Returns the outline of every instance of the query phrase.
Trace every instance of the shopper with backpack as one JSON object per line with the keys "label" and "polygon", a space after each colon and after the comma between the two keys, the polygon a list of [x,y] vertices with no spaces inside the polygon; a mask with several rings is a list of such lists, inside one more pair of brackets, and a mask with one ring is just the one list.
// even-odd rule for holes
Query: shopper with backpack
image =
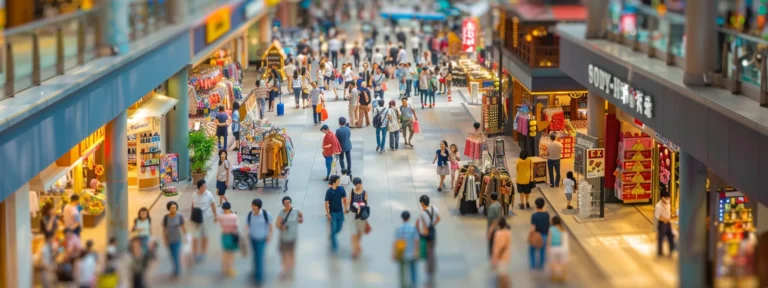
{"label": "shopper with backpack", "polygon": [[436,231],[435,227],[441,220],[438,209],[430,204],[430,198],[426,195],[422,195],[419,199],[422,212],[416,222],[416,226],[421,237],[420,246],[421,258],[426,260],[426,269],[430,281],[434,281],[434,276],[436,269],[435,249],[436,241]]}
{"label": "shopper with backpack", "polygon": [[[408,211],[404,211],[400,214],[403,221],[403,225],[397,228],[395,232],[395,239],[393,247],[393,258],[399,265],[400,287],[417,287],[417,263],[419,252],[420,240],[419,233],[415,225],[409,223],[411,215]],[[410,270],[410,283],[406,279],[406,269]]]}
{"label": "shopper with backpack", "polygon": [[257,284],[262,284],[264,279],[265,253],[265,248],[271,237],[273,232],[272,221],[273,219],[271,214],[265,210],[261,209],[263,204],[261,199],[257,198],[252,201],[252,211],[249,212],[247,216],[247,230],[251,243],[253,253],[254,277]]}
{"label": "shopper with backpack", "polygon": [[378,106],[374,109],[373,116],[373,125],[376,130],[376,140],[377,142],[376,151],[380,153],[384,153],[384,144],[386,140],[387,133],[388,117],[390,108],[386,107],[384,104],[384,100],[378,98]]}
{"label": "shopper with backpack", "polygon": [[187,235],[187,231],[185,227],[184,219],[182,215],[178,214],[178,204],[174,201],[169,201],[166,205],[168,212],[163,218],[162,222],[164,241],[171,255],[173,266],[173,276],[176,277],[180,276],[181,270],[181,251],[183,239],[185,239],[184,235]]}

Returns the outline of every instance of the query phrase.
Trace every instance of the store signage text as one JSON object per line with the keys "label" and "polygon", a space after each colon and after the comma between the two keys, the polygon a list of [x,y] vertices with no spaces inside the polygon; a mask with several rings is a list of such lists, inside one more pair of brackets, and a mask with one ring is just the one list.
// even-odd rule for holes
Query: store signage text
{"label": "store signage text", "polygon": [[224,7],[219,9],[210,15],[206,22],[206,43],[210,44],[211,43],[227,33],[231,28],[231,12],[230,7]]}
{"label": "store signage text", "polygon": [[245,5],[245,17],[246,19],[250,19],[259,15],[262,11],[265,5],[265,4],[264,0],[256,0]]}
{"label": "store signage text", "polygon": [[474,52],[476,47],[476,36],[477,24],[474,19],[464,19],[462,26],[462,51],[469,53]]}
{"label": "store signage text", "polygon": [[591,64],[588,67],[588,82],[597,88],[612,96],[623,104],[634,110],[638,113],[648,118],[653,118],[653,101],[651,95],[644,94],[642,91],[634,89],[620,79],[597,67]]}
{"label": "store signage text", "polygon": [[105,134],[105,128],[101,127],[82,141],[80,142],[79,147],[80,156],[85,155],[91,147],[92,147],[96,144],[104,140]]}
{"label": "store signage text", "polygon": [[662,144],[666,146],[670,149],[674,151],[679,151],[679,147],[657,132],[655,132],[655,138],[657,138]]}
{"label": "store signage text", "polygon": [[587,168],[586,178],[594,178],[603,177],[605,172],[605,148],[600,148],[596,149],[587,149]]}

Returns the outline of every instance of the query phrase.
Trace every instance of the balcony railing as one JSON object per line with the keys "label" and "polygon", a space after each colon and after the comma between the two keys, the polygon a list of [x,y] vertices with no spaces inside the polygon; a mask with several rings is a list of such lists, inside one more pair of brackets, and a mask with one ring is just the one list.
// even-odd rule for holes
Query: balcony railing
{"label": "balcony railing", "polygon": [[720,75],[725,79],[721,82],[721,87],[730,89],[734,94],[739,93],[743,94],[760,102],[761,105],[768,106],[768,80],[766,80],[766,63],[764,60],[768,55],[768,41],[734,30],[726,28],[719,28],[720,52],[719,66],[721,71]]}
{"label": "balcony railing", "polygon": [[129,26],[130,24],[130,39],[135,40],[150,34],[155,31],[164,26],[171,24],[171,19],[170,14],[171,8],[170,6],[172,1],[166,0],[144,0],[130,3]]}
{"label": "balcony railing", "polygon": [[518,47],[510,50],[515,54],[525,63],[531,68],[554,68],[559,67],[559,45],[543,45],[535,43],[536,40],[528,41],[521,35],[518,43]]}
{"label": "balcony railing", "polygon": [[[677,65],[682,66],[682,59],[685,58],[685,51],[683,43],[685,19],[683,15],[670,12],[660,14],[654,9],[648,6],[642,5],[635,5],[637,13],[633,14],[619,15],[609,15],[607,27],[609,40],[626,45],[630,46],[636,51],[642,51],[648,54],[649,57],[657,58],[665,61],[669,65]],[[631,18],[624,20],[623,17],[634,17],[634,27],[625,27],[620,23],[632,23]]]}

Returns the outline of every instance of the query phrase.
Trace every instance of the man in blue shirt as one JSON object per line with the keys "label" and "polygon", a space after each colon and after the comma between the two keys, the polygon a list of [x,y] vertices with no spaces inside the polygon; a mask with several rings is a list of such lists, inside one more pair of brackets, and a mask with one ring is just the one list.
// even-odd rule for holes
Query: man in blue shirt
{"label": "man in blue shirt", "polygon": [[272,215],[265,210],[261,209],[263,204],[261,199],[256,198],[252,202],[252,211],[247,214],[247,231],[252,245],[254,269],[254,276],[257,284],[261,284],[263,281],[264,269],[265,247],[272,235],[273,229],[271,224],[272,220]]}
{"label": "man in blue shirt", "polygon": [[[399,262],[399,266],[401,287],[417,287],[417,273],[416,266],[419,254],[420,238],[416,226],[410,223],[409,224],[410,214],[408,211],[402,211],[401,216],[403,221],[403,225],[397,228],[395,232],[395,240],[393,250],[393,258]],[[408,285],[406,278],[406,268],[410,269],[411,279],[411,285]]]}
{"label": "man in blue shirt", "polygon": [[[342,170],[347,170],[349,176],[352,177],[351,160],[351,152],[352,146],[351,139],[351,131],[345,118],[340,116],[339,121],[339,125],[340,127],[336,130],[335,134],[340,144],[342,152],[339,156],[340,166]],[[345,157],[346,159],[346,166],[345,163]]]}
{"label": "man in blue shirt", "polygon": [[334,253],[338,251],[338,244],[336,235],[341,231],[344,219],[344,207],[347,207],[347,196],[344,187],[339,185],[340,183],[340,176],[336,175],[331,175],[329,181],[330,188],[327,191],[325,197],[325,204],[326,218],[330,221],[331,229],[330,234],[331,248]]}

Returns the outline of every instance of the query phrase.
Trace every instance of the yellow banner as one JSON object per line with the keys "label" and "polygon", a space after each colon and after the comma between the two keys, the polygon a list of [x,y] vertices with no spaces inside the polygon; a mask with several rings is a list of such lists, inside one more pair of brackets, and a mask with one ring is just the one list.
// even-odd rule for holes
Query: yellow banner
{"label": "yellow banner", "polygon": [[223,7],[210,15],[206,22],[206,43],[210,44],[212,42],[216,40],[228,32],[231,28],[231,12],[230,7]]}

